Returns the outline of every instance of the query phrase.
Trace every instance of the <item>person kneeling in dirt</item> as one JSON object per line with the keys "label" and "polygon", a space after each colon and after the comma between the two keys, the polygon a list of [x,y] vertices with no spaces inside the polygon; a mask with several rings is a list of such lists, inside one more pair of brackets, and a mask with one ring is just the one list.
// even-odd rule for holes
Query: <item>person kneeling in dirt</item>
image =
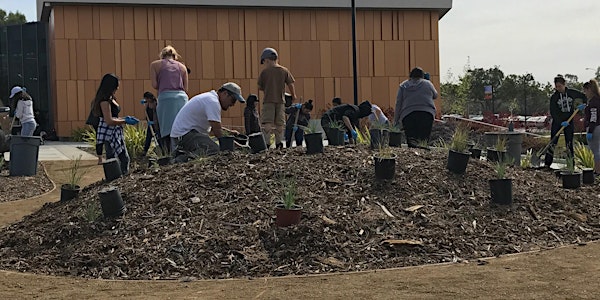
{"label": "person kneeling in dirt", "polygon": [[358,128],[360,119],[366,117],[372,113],[372,106],[369,101],[365,101],[358,105],[359,106],[348,104],[342,104],[332,108],[324,113],[321,119],[321,124],[329,141],[333,123],[338,122],[342,122],[351,144],[355,143],[355,141],[358,135],[354,128]]}
{"label": "person kneeling in dirt", "polygon": [[186,162],[188,159],[200,156],[213,155],[219,151],[219,146],[208,136],[211,134],[218,138],[223,136],[223,130],[235,135],[239,135],[239,132],[225,128],[221,126],[221,111],[225,111],[237,102],[246,103],[245,99],[241,95],[241,88],[235,83],[229,82],[222,85],[218,91],[213,90],[195,96],[183,106],[176,116],[171,129],[170,136],[176,140],[175,162]]}
{"label": "person kneeling in dirt", "polygon": [[285,113],[289,115],[286,124],[285,133],[286,147],[289,148],[292,146],[292,137],[293,135],[296,142],[296,146],[302,146],[303,141],[304,137],[304,132],[303,127],[307,127],[311,118],[310,113],[313,108],[313,100],[309,100],[303,104],[299,103],[294,104],[290,106],[285,109]]}

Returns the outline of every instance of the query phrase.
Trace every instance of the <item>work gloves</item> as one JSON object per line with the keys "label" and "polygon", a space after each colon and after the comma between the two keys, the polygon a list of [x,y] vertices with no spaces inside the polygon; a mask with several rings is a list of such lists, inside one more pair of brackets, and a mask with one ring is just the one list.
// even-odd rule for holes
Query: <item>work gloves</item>
{"label": "work gloves", "polygon": [[123,119],[125,120],[126,124],[131,125],[135,125],[140,122],[139,121],[138,119],[132,116],[127,116]]}
{"label": "work gloves", "polygon": [[562,127],[568,127],[569,126],[569,122],[565,121],[564,120],[561,124]]}
{"label": "work gloves", "polygon": [[293,132],[296,132],[298,130],[298,126],[296,125],[294,125],[293,128]]}
{"label": "work gloves", "polygon": [[581,111],[585,110],[586,106],[586,104],[579,104],[577,107],[577,109]]}
{"label": "work gloves", "polygon": [[140,102],[142,104],[146,104],[146,100],[145,99],[141,99]]}
{"label": "work gloves", "polygon": [[586,136],[587,141],[590,142],[592,139],[593,138],[593,134],[591,133],[587,133]]}
{"label": "work gloves", "polygon": [[293,105],[295,106],[294,107],[298,109],[301,109],[302,105],[301,103],[297,103]]}
{"label": "work gloves", "polygon": [[351,134],[353,139],[356,140],[358,136],[357,132],[355,130],[351,130]]}
{"label": "work gloves", "polygon": [[150,127],[151,126],[155,124],[154,121],[147,121],[147,123]]}

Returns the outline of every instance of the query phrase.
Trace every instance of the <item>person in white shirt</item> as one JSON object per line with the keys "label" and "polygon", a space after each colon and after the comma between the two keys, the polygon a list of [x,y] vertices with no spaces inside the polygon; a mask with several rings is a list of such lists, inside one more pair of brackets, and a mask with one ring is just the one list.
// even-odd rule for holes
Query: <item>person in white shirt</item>
{"label": "person in white shirt", "polygon": [[372,106],[372,111],[368,118],[371,128],[372,126],[376,126],[383,127],[388,126],[389,122],[389,120],[388,119],[380,108],[380,107],[374,104]]}
{"label": "person in white shirt", "polygon": [[26,93],[25,89],[19,86],[12,87],[10,98],[16,101],[15,117],[18,118],[21,124],[21,136],[32,136],[37,126],[37,124],[34,117],[33,104],[32,98]]}
{"label": "person in white shirt", "polygon": [[222,127],[221,122],[221,111],[225,111],[237,102],[245,103],[245,99],[241,95],[241,88],[235,83],[229,82],[222,85],[217,91],[213,90],[195,96],[183,106],[176,116],[171,129],[170,135],[176,142],[175,162],[185,162],[191,157],[214,155],[219,151],[219,146],[209,137],[212,135],[218,138],[223,136],[223,130],[237,136],[239,132]]}

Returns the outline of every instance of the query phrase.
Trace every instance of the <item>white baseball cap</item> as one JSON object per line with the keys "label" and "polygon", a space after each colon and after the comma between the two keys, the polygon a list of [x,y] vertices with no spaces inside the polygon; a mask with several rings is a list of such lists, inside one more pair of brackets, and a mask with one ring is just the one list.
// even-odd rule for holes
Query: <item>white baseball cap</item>
{"label": "white baseball cap", "polygon": [[13,98],[17,93],[21,92],[26,91],[26,89],[22,87],[18,86],[16,86],[11,89],[11,93],[9,98]]}

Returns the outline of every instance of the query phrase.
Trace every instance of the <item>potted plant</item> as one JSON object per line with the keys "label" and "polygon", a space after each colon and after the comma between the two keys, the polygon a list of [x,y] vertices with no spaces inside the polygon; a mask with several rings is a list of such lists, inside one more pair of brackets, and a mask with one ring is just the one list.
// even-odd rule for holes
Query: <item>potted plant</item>
{"label": "potted plant", "polygon": [[81,180],[85,173],[85,170],[81,168],[81,155],[70,162],[70,166],[66,169],[65,173],[66,179],[66,183],[61,185],[61,190],[60,201],[67,201],[76,198],[81,190],[80,184]]}
{"label": "potted plant", "polygon": [[388,126],[383,124],[377,123],[376,122],[371,124],[371,126],[369,130],[370,138],[370,143],[371,149],[379,149],[381,144],[382,145],[388,145],[389,137],[389,132],[387,128]]}
{"label": "potted plant", "polygon": [[301,221],[302,207],[295,204],[296,197],[297,191],[296,183],[294,179],[285,179],[281,182],[283,183],[283,188],[282,203],[278,203],[275,208],[276,218],[276,225],[280,227],[284,227],[297,224]]}
{"label": "potted plant", "polygon": [[506,155],[507,151],[506,148],[506,144],[507,142],[505,138],[499,137],[498,138],[494,147],[488,147],[486,157],[488,161],[493,162],[501,161]]}
{"label": "potted plant", "polygon": [[477,142],[472,142],[468,144],[469,150],[471,153],[471,158],[474,158],[478,160],[480,159],[482,150],[481,145]]}
{"label": "potted plant", "polygon": [[306,153],[308,154],[323,153],[323,140],[322,133],[319,129],[318,123],[311,120],[307,126],[303,126],[297,125],[302,128],[304,132],[304,137],[306,145]]}
{"label": "potted plant", "polygon": [[219,150],[223,152],[224,151],[234,151],[234,137],[228,132],[224,130],[222,132],[222,136],[218,138],[219,144]]}
{"label": "potted plant", "polygon": [[574,160],[574,156],[568,155],[566,159],[566,166],[564,170],[560,173],[562,180],[563,188],[571,189],[575,189],[581,187],[581,178],[582,172],[576,170]]}
{"label": "potted plant", "polygon": [[388,146],[380,144],[379,150],[374,156],[374,160],[375,174],[377,179],[388,180],[393,179],[395,175],[395,165],[397,156],[393,153],[391,148]]}
{"label": "potted plant", "polygon": [[582,172],[582,180],[583,184],[593,184],[595,179],[594,174],[594,169],[595,165],[593,153],[590,148],[579,142],[576,142],[574,148],[575,164],[581,168]]}
{"label": "potted plant", "polygon": [[401,147],[402,139],[402,132],[399,126],[395,126],[390,124],[388,128],[389,134],[389,146],[394,147]]}
{"label": "potted plant", "polygon": [[468,150],[468,144],[467,146],[468,137],[468,133],[466,129],[461,127],[457,127],[452,137],[452,139],[448,147],[449,151],[447,163],[447,169],[456,174],[461,174],[465,172],[468,162],[469,158],[471,154]]}
{"label": "potted plant", "polygon": [[499,161],[494,164],[494,169],[496,174],[496,178],[489,180],[491,199],[492,203],[503,205],[508,205],[512,204],[512,179],[506,178],[506,171],[507,167],[510,163],[510,159],[504,159]]}
{"label": "potted plant", "polygon": [[345,144],[344,135],[346,132],[346,128],[343,122],[337,120],[330,122],[330,126],[327,135],[329,145],[337,146]]}

